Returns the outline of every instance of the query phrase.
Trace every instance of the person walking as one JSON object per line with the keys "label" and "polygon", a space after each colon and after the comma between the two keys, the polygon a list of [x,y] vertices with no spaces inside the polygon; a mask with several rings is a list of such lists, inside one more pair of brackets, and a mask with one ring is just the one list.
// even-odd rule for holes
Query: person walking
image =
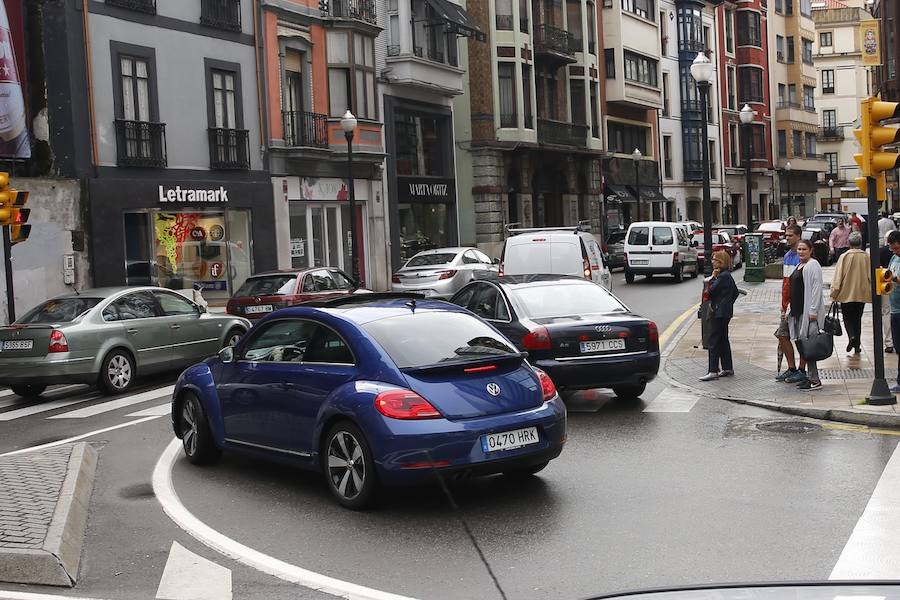
{"label": "person walking", "polygon": [[796,248],[801,238],[801,229],[796,224],[786,227],[785,236],[789,249],[783,258],[783,274],[782,283],[780,323],[775,333],[779,345],[779,349],[787,362],[788,368],[776,377],[776,381],[796,384],[806,379],[805,368],[805,360],[800,356],[799,369],[795,360],[794,346],[791,339],[786,314],[790,298],[790,286],[791,276],[799,265],[800,261]]}
{"label": "person walking", "polygon": [[[892,274],[893,288],[889,297],[892,335],[893,339],[897,340],[900,335],[900,284],[900,255],[900,231],[891,231],[886,240],[892,254],[888,267]],[[900,353],[898,353],[898,375],[896,384],[889,389],[894,393],[900,393]]]}
{"label": "person walking", "polygon": [[829,246],[831,255],[835,261],[839,260],[842,254],[848,250],[850,246],[849,239],[851,232],[849,227],[846,227],[842,218],[837,218],[837,225],[832,231],[829,237]]}
{"label": "person walking", "polygon": [[709,299],[712,315],[709,339],[709,362],[708,373],[699,380],[708,381],[734,375],[730,341],[728,335],[728,327],[733,314],[733,305],[739,294],[737,286],[730,272],[732,260],[728,253],[720,250],[714,253],[712,259],[713,271],[709,281]]}
{"label": "person walking", "polygon": [[[807,340],[820,330],[820,325],[824,320],[826,310],[823,297],[823,278],[821,266],[813,256],[813,244],[807,240],[799,240],[797,247],[800,264],[791,276],[790,289],[790,300],[786,314],[791,338],[794,342]],[[804,356],[806,360],[806,377],[796,386],[802,390],[819,390],[822,386],[817,367],[816,361]],[[900,240],[898,240],[898,249],[900,249]]]}
{"label": "person walking", "polygon": [[881,217],[878,222],[879,240],[879,244],[883,245],[888,233],[897,230],[896,225],[893,220],[888,217],[887,212],[882,212]]}
{"label": "person walking", "polygon": [[[894,352],[891,322],[891,314],[890,303],[886,301],[882,301],[881,306],[884,350],[887,354]],[[879,248],[879,267],[888,269],[891,259],[894,255],[890,247],[889,241],[890,231],[884,238],[884,245]]]}
{"label": "person walking", "polygon": [[871,302],[871,281],[869,256],[861,250],[862,238],[861,233],[854,232],[849,235],[849,250],[841,256],[838,260],[832,281],[830,295],[833,302],[839,302],[848,339],[847,352],[853,351],[858,355],[861,351],[862,316],[865,304]]}

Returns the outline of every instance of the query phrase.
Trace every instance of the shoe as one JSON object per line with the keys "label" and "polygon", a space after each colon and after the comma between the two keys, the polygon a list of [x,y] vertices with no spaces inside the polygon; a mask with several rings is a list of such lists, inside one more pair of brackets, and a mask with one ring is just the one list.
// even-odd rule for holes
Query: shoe
{"label": "shoe", "polygon": [[784,380],[787,383],[797,384],[803,382],[807,380],[806,372],[798,369],[795,373]]}
{"label": "shoe", "polygon": [[896,394],[900,393],[900,384],[894,384],[896,385],[890,387],[890,391],[895,394]]}
{"label": "shoe", "polygon": [[778,382],[785,382],[787,378],[797,373],[797,368],[789,368],[774,378]]}
{"label": "shoe", "polygon": [[805,391],[817,390],[823,387],[821,381],[806,380],[806,381],[798,385],[798,389]]}
{"label": "shoe", "polygon": [[854,344],[853,340],[850,340],[847,345],[846,350],[847,353],[850,353],[853,348]]}
{"label": "shoe", "polygon": [[713,372],[709,372],[711,373],[708,373],[704,376],[699,378],[699,380],[704,382],[716,380],[720,377],[719,376],[718,374]]}
{"label": "shoe", "polygon": [[894,348],[891,346],[889,346],[885,348],[885,352],[888,353],[894,353]]}
{"label": "shoe", "polygon": [[727,377],[735,375],[733,370],[723,370],[718,373],[719,378],[720,377]]}

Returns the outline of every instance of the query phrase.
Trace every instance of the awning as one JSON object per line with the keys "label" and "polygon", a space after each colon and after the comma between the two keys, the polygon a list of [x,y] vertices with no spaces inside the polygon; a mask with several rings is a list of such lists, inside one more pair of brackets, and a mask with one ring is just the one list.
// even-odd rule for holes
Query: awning
{"label": "awning", "polygon": [[636,197],[630,191],[627,186],[607,183],[605,187],[605,195],[608,201],[610,196],[614,196],[617,201],[628,203],[636,203],[637,201]]}
{"label": "awning", "polygon": [[667,202],[668,200],[665,196],[660,193],[656,188],[650,187],[641,187],[640,191],[642,200],[650,202]]}
{"label": "awning", "polygon": [[449,32],[466,37],[473,38],[482,42],[486,41],[486,35],[480,29],[464,8],[448,0],[426,0],[427,3],[446,24]]}

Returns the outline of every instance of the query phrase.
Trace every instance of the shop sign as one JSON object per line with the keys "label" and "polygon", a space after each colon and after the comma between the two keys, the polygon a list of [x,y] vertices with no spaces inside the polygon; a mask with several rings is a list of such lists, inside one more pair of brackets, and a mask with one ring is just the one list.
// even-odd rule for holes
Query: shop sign
{"label": "shop sign", "polygon": [[454,179],[446,178],[398,177],[398,198],[401,203],[416,202],[452,202],[455,198]]}
{"label": "shop sign", "polygon": [[217,189],[197,189],[183,188],[179,186],[167,188],[159,184],[159,203],[228,203],[228,190],[221,186]]}

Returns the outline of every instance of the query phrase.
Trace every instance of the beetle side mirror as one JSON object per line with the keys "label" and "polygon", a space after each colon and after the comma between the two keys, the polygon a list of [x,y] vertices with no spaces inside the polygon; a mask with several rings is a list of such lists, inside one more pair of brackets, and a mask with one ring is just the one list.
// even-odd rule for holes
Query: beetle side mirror
{"label": "beetle side mirror", "polygon": [[234,361],[234,352],[233,347],[229,346],[221,349],[218,353],[220,360],[224,363],[230,363]]}

